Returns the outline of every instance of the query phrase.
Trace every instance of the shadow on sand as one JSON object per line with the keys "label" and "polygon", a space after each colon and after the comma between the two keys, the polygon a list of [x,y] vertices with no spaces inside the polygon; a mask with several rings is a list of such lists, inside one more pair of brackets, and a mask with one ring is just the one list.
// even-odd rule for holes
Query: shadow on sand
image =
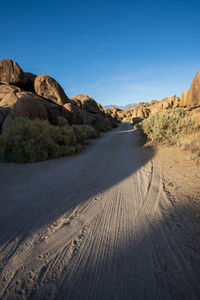
{"label": "shadow on sand", "polygon": [[[123,124],[120,128],[106,134],[82,153],[74,157],[33,164],[22,165],[14,164],[1,164],[2,171],[5,175],[1,182],[1,198],[0,205],[1,229],[0,244],[3,252],[8,247],[5,263],[11,257],[30,235],[47,226],[61,216],[82,203],[84,203],[116,185],[133,174],[154,157],[154,148],[141,147],[141,139],[137,131],[132,131],[129,124]],[[95,256],[93,252],[86,261],[80,262],[80,267],[74,275],[74,280],[66,278],[56,289],[54,299],[161,299],[197,299],[200,292],[199,272],[200,260],[197,247],[198,227],[193,224],[198,224],[198,220],[194,218],[195,213],[193,209],[179,206],[166,211],[163,207],[160,219],[150,219],[146,216],[145,228],[134,228],[134,223],[127,233],[128,237],[126,241],[122,240],[110,251],[108,256],[98,259],[98,265],[94,260]],[[26,299],[44,299],[51,299],[52,295],[47,281],[47,285],[39,286],[39,290],[34,290]],[[13,245],[9,251],[9,245]]]}

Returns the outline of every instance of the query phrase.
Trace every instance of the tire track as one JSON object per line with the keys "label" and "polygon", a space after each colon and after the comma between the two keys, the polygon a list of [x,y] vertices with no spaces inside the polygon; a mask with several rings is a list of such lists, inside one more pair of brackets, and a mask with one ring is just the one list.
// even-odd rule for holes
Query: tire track
{"label": "tire track", "polygon": [[[175,208],[164,188],[162,172],[159,159],[153,157],[152,149],[138,147],[139,137],[135,131],[131,130],[129,125],[123,124],[120,129],[110,133],[110,138],[100,139],[98,144],[81,155],[62,162],[48,162],[53,165],[47,168],[38,176],[33,176],[35,190],[32,196],[28,188],[32,180],[27,180],[27,186],[18,188],[30,205],[28,217],[19,208],[14,217],[16,228],[13,232],[11,223],[5,230],[0,244],[1,252],[0,295],[2,299],[70,299],[74,300],[141,299],[197,299],[200,291],[198,269],[194,269],[188,253],[184,249],[187,245],[185,241],[187,232],[183,230],[184,224],[180,214],[174,212]],[[38,184],[40,180],[45,188],[41,193]],[[17,190],[14,182],[10,189],[13,193]],[[5,191],[5,200],[11,193]],[[1,224],[6,225],[6,218]],[[9,214],[9,206],[5,210]],[[39,195],[42,202],[38,201]],[[12,210],[9,215],[13,216]]]}

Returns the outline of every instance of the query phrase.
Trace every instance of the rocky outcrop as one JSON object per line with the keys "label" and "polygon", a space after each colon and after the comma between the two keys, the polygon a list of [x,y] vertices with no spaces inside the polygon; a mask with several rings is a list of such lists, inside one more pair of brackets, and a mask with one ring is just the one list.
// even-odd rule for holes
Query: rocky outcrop
{"label": "rocky outcrop", "polygon": [[113,107],[112,110],[112,114],[111,114],[114,119],[117,119],[118,117],[118,112],[119,112],[122,110],[116,107]]}
{"label": "rocky outcrop", "polygon": [[17,101],[18,100],[17,93],[19,93],[23,90],[19,88],[12,85],[4,84],[0,84],[0,106],[7,107],[12,107]]}
{"label": "rocky outcrop", "polygon": [[186,90],[182,93],[180,103],[180,107],[186,107],[187,106],[188,96],[189,90]]}
{"label": "rocky outcrop", "polygon": [[62,87],[61,87],[57,81],[49,76],[45,75],[37,75],[34,81],[34,89],[37,95],[38,95],[44,98],[49,99],[55,102],[60,105],[64,105],[65,103],[70,102]]}
{"label": "rocky outcrop", "polygon": [[16,62],[9,59],[2,59],[4,60],[0,60],[0,82],[8,84],[10,84],[18,86],[23,86],[24,74],[23,70],[22,70]]}
{"label": "rocky outcrop", "polygon": [[24,89],[27,91],[35,92],[34,85],[35,78],[38,76],[34,74],[29,72],[24,72]]}
{"label": "rocky outcrop", "polygon": [[51,124],[61,126],[76,124],[96,125],[105,123],[106,118],[110,123],[114,122],[114,117],[112,117],[112,111],[105,113],[103,107],[92,98],[83,94],[76,95],[70,100],[65,93],[63,89],[56,80],[47,75],[36,75],[32,73],[25,72],[19,67],[17,63],[5,58],[4,60],[0,60],[0,131],[7,128],[17,117],[26,117],[30,119],[35,119],[48,120]]}
{"label": "rocky outcrop", "polygon": [[188,109],[193,109],[200,106],[200,70],[196,75],[192,82],[189,92],[188,91],[185,101],[187,110]]}
{"label": "rocky outcrop", "polygon": [[191,86],[189,90],[185,90],[183,93],[181,97],[180,104],[179,106],[182,107],[184,107],[188,110],[196,109],[194,108],[200,107],[200,70],[196,75],[192,82]]}
{"label": "rocky outcrop", "polygon": [[42,120],[46,120],[48,119],[48,115],[47,110],[44,104],[40,99],[32,96],[25,92],[20,93],[20,97],[16,103],[14,105],[11,111],[8,116],[10,118],[13,120],[18,117],[26,117],[30,119],[34,119],[37,118]]}
{"label": "rocky outcrop", "polygon": [[84,94],[80,94],[71,98],[72,101],[76,103],[77,106],[88,112],[93,113],[97,113],[99,112],[99,108],[97,102],[92,98]]}
{"label": "rocky outcrop", "polygon": [[64,107],[58,105],[51,101],[47,101],[33,93],[29,92],[21,92],[17,94],[17,102],[12,106],[10,106],[10,111],[7,117],[2,125],[3,129],[7,128],[12,122],[16,118],[21,117],[25,117],[31,119],[38,119],[45,120],[49,121],[52,125],[56,125],[61,126],[68,125],[71,121],[72,117],[71,113],[67,111]]}

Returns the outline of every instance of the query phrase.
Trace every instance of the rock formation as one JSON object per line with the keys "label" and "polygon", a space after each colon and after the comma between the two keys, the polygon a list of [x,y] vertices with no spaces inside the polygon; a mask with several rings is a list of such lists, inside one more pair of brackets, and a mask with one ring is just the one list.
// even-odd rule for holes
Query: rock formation
{"label": "rock formation", "polygon": [[112,117],[112,111],[105,113],[101,105],[87,95],[81,94],[75,96],[70,99],[68,98],[63,89],[56,80],[46,75],[36,75],[22,70],[17,63],[5,58],[4,60],[0,60],[0,132],[8,127],[16,117],[26,117],[32,119],[36,118],[49,121],[53,125],[61,126],[74,124],[97,125],[107,122],[113,123],[116,122],[114,117]]}
{"label": "rock formation", "polygon": [[11,61],[13,60],[7,59],[2,59],[4,60],[0,60],[0,82],[8,84],[12,84],[17,86],[21,86],[23,85],[24,75],[23,71],[16,62]]}
{"label": "rock formation", "polygon": [[42,97],[53,101],[60,105],[62,105],[68,102],[70,102],[62,87],[61,87],[57,81],[49,76],[45,75],[37,75],[34,81],[34,89],[37,95],[41,96]]}

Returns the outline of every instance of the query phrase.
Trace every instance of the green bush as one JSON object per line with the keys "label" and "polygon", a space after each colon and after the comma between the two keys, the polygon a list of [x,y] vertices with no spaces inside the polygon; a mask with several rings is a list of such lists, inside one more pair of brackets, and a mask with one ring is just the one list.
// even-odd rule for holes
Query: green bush
{"label": "green bush", "polygon": [[101,132],[105,132],[112,129],[112,127],[111,123],[105,121],[99,124],[94,126],[95,129]]}
{"label": "green bush", "polygon": [[100,135],[98,131],[93,127],[88,125],[83,125],[82,127],[84,131],[89,139],[94,139],[99,137]]}
{"label": "green bush", "polygon": [[89,140],[88,142],[88,136],[86,132],[83,128],[82,125],[72,125],[72,128],[76,137],[77,143],[84,144],[88,144]]}
{"label": "green bush", "polygon": [[173,109],[173,104],[171,104],[169,103],[166,109]]}
{"label": "green bush", "polygon": [[185,116],[185,111],[181,109],[177,109],[168,113],[155,114],[142,121],[138,126],[142,129],[143,133],[147,136],[148,139],[154,141],[158,143],[167,143],[165,142],[172,144],[176,143],[178,139],[182,136],[191,132],[195,130],[195,125],[194,121],[191,120],[191,118]]}
{"label": "green bush", "polygon": [[86,127],[79,125],[67,126],[63,127],[53,126],[46,121],[36,120],[31,120],[24,118],[18,118],[11,126],[6,129],[0,137],[0,159],[7,161],[18,162],[33,162],[45,160],[73,154],[81,151],[83,145],[87,143],[89,138],[95,135],[91,126]]}
{"label": "green bush", "polygon": [[117,121],[112,123],[112,128],[117,128],[118,126],[118,122]]}

